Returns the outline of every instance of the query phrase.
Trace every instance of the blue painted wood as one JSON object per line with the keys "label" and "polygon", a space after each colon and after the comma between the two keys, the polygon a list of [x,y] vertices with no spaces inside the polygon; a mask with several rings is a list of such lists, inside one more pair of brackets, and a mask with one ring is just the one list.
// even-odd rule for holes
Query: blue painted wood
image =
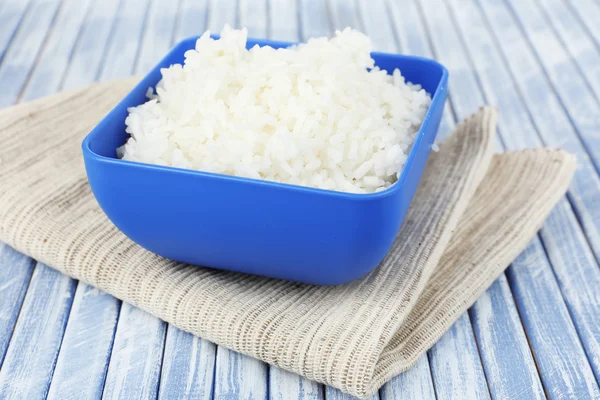
{"label": "blue painted wood", "polygon": [[532,243],[515,261],[507,273],[508,278],[515,297],[525,329],[534,352],[536,361],[547,396],[551,399],[561,399],[568,398],[579,399],[600,397],[600,392],[572,322],[544,253],[540,240],[536,238]]}
{"label": "blue painted wood", "polygon": [[116,328],[120,303],[113,297],[97,289],[83,283],[79,283],[76,290],[72,306],[48,394],[48,399],[97,399],[101,397],[106,376],[106,372],[113,342],[114,332]]}
{"label": "blue painted wood", "polygon": [[83,87],[98,78],[103,63],[103,59],[114,25],[116,25],[115,18],[118,11],[120,0],[104,0],[102,1],[93,1],[92,7],[76,42],[72,57],[61,85],[62,89],[70,89]]}
{"label": "blue painted wood", "polygon": [[166,400],[187,398],[192,399],[211,399],[213,394],[216,350],[216,345],[212,343],[182,331],[175,327],[169,325],[168,327],[163,359],[158,398]]}
{"label": "blue painted wood", "polygon": [[55,362],[60,348],[64,330],[68,317],[75,288],[75,281],[44,265],[38,263],[33,273],[30,285],[28,290],[12,336],[0,374],[0,393],[3,398],[17,398],[32,399],[45,398],[53,374]]}
{"label": "blue painted wood", "polygon": [[359,11],[354,2],[350,2],[346,0],[328,0],[328,8],[330,13],[330,17],[332,25],[335,30],[341,30],[347,27],[351,27],[363,31],[365,31],[359,18]]}
{"label": "blue painted wood", "polygon": [[[600,251],[598,234],[600,218],[600,206],[597,201],[600,196],[600,180],[566,116],[554,97],[552,89],[541,73],[536,75],[536,63],[532,56],[527,57],[523,56],[515,62],[507,63],[514,71],[513,75],[520,86],[532,116],[546,142],[558,144],[578,155],[578,169],[568,195],[572,205],[562,200],[552,213],[541,231],[541,236],[565,300],[596,376],[598,379],[600,368],[597,356],[600,351],[600,332],[597,322],[600,318],[600,301],[596,296],[597,288],[600,283],[600,274],[592,250],[593,248],[597,255]],[[484,10],[493,18],[499,29],[505,32],[512,27],[514,39],[510,41],[513,46],[524,46],[524,38],[518,39],[516,25],[510,21],[508,11],[485,5]],[[513,128],[513,132],[518,128],[521,133],[513,135],[521,140],[534,140],[533,135],[523,134],[523,123],[519,123]],[[502,63],[492,61],[493,55],[487,54],[487,61],[495,65]],[[514,54],[514,49],[505,49],[505,55]],[[484,77],[485,81],[490,81],[491,77]],[[580,220],[573,214],[572,207]],[[582,221],[583,231],[578,224]],[[484,37],[481,33],[478,38]]]}
{"label": "blue painted wood", "polygon": [[148,15],[146,25],[143,36],[141,40],[141,47],[135,63],[135,72],[139,75],[144,75],[150,71],[164,56],[171,48],[174,39],[175,26],[178,8],[178,1],[167,1],[153,0],[149,7]]}
{"label": "blue painted wood", "polygon": [[217,350],[216,363],[214,396],[218,399],[255,399],[253,400],[267,399],[268,395],[268,365],[256,359],[234,352],[223,347],[219,346]]}
{"label": "blue painted wood", "polygon": [[188,37],[201,35],[206,30],[206,21],[208,13],[208,0],[182,0],[180,6],[179,19],[175,27],[175,41],[176,43]]}
{"label": "blue painted wood", "polygon": [[567,4],[562,1],[550,0],[538,0],[538,4],[537,11],[543,15],[563,46],[567,51],[570,57],[575,63],[598,99],[600,98],[600,53],[596,43],[587,33],[584,26],[580,22]]}
{"label": "blue painted wood", "polygon": [[91,0],[64,0],[60,11],[57,16],[52,29],[46,39],[46,44],[38,57],[38,60],[22,95],[22,101],[28,101],[54,93],[58,90],[69,62],[84,21]]}
{"label": "blue painted wood", "polygon": [[[536,136],[535,129],[531,125],[524,106],[516,92],[511,92],[511,87],[504,83],[511,80],[501,68],[503,64],[501,59],[495,59],[490,49],[494,45],[489,38],[487,43],[483,40],[486,36],[485,27],[481,26],[478,30],[479,16],[467,15],[474,10],[473,4],[469,7],[464,7],[464,3],[456,3],[454,9],[459,20],[457,26],[463,28],[468,26],[469,36],[463,41],[469,46],[474,47],[472,53],[461,55],[466,59],[475,60],[476,68],[482,75],[480,80],[484,82],[483,87],[489,101],[499,105],[501,109],[506,110],[505,118],[500,120],[499,128],[505,142],[512,149],[539,145],[540,143]],[[565,247],[562,251],[571,254],[581,252],[586,253],[585,240],[582,245],[570,249]],[[561,224],[574,226],[574,229],[579,229],[577,222],[571,213],[571,219],[563,219]],[[558,379],[550,384],[559,386],[563,383]],[[453,47],[457,53],[456,49],[461,47],[458,41]],[[515,370],[511,365],[507,363],[506,368]],[[446,37],[450,36],[446,28]],[[497,382],[490,380],[490,385]],[[439,19],[438,24],[443,23]]]}
{"label": "blue painted wood", "polygon": [[100,80],[105,80],[129,76],[132,74],[134,65],[140,49],[140,43],[143,33],[150,0],[128,0],[123,2],[119,8],[115,18],[113,30],[107,51],[104,55],[104,62],[100,76]]}
{"label": "blue painted wood", "polygon": [[0,61],[1,61],[7,48],[24,16],[30,1],[28,0],[5,0],[0,6]]}
{"label": "blue painted wood", "polygon": [[596,22],[600,20],[600,4],[594,0],[579,0],[575,1],[567,1],[567,5],[575,12],[580,22],[595,41],[600,47],[600,25]]}
{"label": "blue painted wood", "polygon": [[[357,397],[346,394],[342,392],[338,389],[331,387],[325,387],[325,399],[330,400],[359,400]],[[379,393],[377,393],[365,399],[369,400],[380,400]]]}
{"label": "blue painted wood", "polygon": [[382,400],[407,399],[436,400],[436,396],[432,380],[431,372],[427,355],[425,353],[411,369],[395,377],[382,387],[380,391]]}
{"label": "blue painted wood", "polygon": [[477,301],[470,311],[473,329],[479,347],[488,385],[492,398],[499,399],[515,399],[519,398],[536,399],[545,399],[546,397],[518,314],[514,311],[516,307],[505,275],[503,274]]}
{"label": "blue painted wood", "polygon": [[210,10],[209,15],[208,28],[211,32],[216,34],[220,33],[224,26],[227,24],[234,28],[238,27],[238,19],[237,0],[210,0],[209,4]]}
{"label": "blue painted wood", "polygon": [[155,317],[128,304],[123,302],[121,309],[103,393],[103,399],[121,399],[126,398],[155,399],[158,394],[158,383],[161,369],[166,329],[166,324]]}
{"label": "blue painted wood", "polygon": [[239,0],[239,26],[244,27],[248,29],[248,36],[254,38],[265,38],[269,36],[268,29],[267,0]]}
{"label": "blue painted wood", "polygon": [[600,171],[600,134],[600,114],[598,110],[600,94],[596,96],[566,51],[560,43],[534,3],[517,1],[508,1],[514,19],[518,21],[520,30],[522,30],[531,46],[529,50],[536,54],[551,82],[553,87],[570,117],[580,136],[598,171]]}
{"label": "blue painted wood", "polygon": [[480,360],[471,360],[477,353],[477,349],[468,315],[464,313],[450,329],[430,351],[429,356],[431,371],[438,400],[449,399],[489,399],[490,395],[486,382],[485,376],[480,364],[476,365]]}
{"label": "blue painted wood", "polygon": [[298,41],[299,35],[299,25],[297,16],[298,14],[297,2],[293,0],[270,0],[268,9],[269,13],[269,18],[270,30],[269,34],[270,38],[278,40],[295,42]]}
{"label": "blue painted wood", "polygon": [[301,400],[321,400],[325,398],[324,390],[323,386],[313,381],[308,380],[294,373],[275,367],[271,366],[269,370],[269,400],[276,400],[296,399]]}
{"label": "blue painted wood", "polygon": [[34,268],[35,262],[31,259],[19,253],[10,247],[0,242],[0,299],[3,299],[0,303],[0,367],[2,367],[8,346],[27,291]]}
{"label": "blue painted wood", "polygon": [[330,26],[330,22],[328,14],[327,5],[323,0],[300,0],[299,8],[299,12],[301,36],[301,40],[304,41],[311,37],[329,37],[332,33]]}
{"label": "blue painted wood", "polygon": [[390,23],[390,16],[384,0],[359,0],[359,14],[361,18],[364,32],[367,32],[373,42],[375,51],[388,52],[397,52],[397,46],[394,33]]}
{"label": "blue painted wood", "polygon": [[24,17],[6,53],[0,66],[0,82],[3,82],[3,89],[0,93],[0,107],[11,105],[17,101],[30,72],[35,62],[37,55],[44,43],[45,39],[60,5],[60,0],[35,0]]}

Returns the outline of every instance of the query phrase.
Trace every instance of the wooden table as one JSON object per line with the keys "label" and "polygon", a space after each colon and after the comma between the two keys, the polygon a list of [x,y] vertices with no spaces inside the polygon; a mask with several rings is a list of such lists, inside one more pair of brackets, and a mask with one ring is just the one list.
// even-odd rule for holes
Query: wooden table
{"label": "wooden table", "polygon": [[[0,106],[7,106],[91,82],[147,72],[177,40],[203,32],[207,27],[217,32],[225,23],[248,27],[251,36],[297,41],[313,36],[331,35],[334,30],[350,25],[368,33],[379,50],[421,55],[438,59],[450,70],[450,96],[440,135],[446,135],[455,124],[483,104],[497,105],[501,111],[497,150],[558,145],[578,155],[578,171],[568,194],[557,206],[537,236],[514,263],[414,368],[385,385],[376,398],[464,399],[600,398],[600,107],[600,3],[596,0],[433,0],[429,1],[371,0],[210,0],[5,0],[0,3]],[[127,304],[61,274],[0,244],[0,398],[54,399],[121,398],[208,398],[227,399],[346,398],[342,393],[191,336]]]}

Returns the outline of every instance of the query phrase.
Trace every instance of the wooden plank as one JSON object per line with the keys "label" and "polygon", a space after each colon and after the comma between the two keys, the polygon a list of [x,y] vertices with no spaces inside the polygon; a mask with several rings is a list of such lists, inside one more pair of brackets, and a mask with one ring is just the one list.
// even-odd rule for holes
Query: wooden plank
{"label": "wooden plank", "polygon": [[516,307],[507,280],[504,274],[478,300],[470,311],[473,329],[477,340],[491,396],[496,399],[516,399],[520,398],[535,399],[545,399],[546,397],[523,329],[518,314],[514,312],[506,312],[507,309],[513,311]]}
{"label": "wooden plank", "polygon": [[244,27],[248,29],[248,36],[252,38],[267,38],[269,29],[268,23],[267,0],[239,0],[239,26]]}
{"label": "wooden plank", "polygon": [[[489,37],[484,26],[480,24],[481,17],[472,14],[474,7],[464,7],[464,3],[455,2],[454,10],[458,19],[457,26],[463,28],[468,26],[468,36],[462,42],[473,48],[470,54],[461,54],[456,50],[462,46],[457,40],[453,48],[457,56],[473,60],[480,75],[480,80],[489,102],[499,105],[507,118],[500,120],[499,129],[505,142],[512,149],[538,145],[540,142],[525,110],[525,106],[521,104],[518,93],[511,91],[513,85],[506,85],[512,80],[502,68],[503,62],[499,59],[494,59],[493,46],[491,39],[486,43],[484,38]],[[546,382],[557,375],[552,372],[553,364],[545,364],[543,368],[550,368],[542,372],[542,378],[546,377],[545,386],[552,385],[559,388],[562,383],[557,381]],[[435,23],[439,28],[444,30],[446,37],[452,36],[439,18]],[[486,367],[486,372],[498,366],[498,359],[494,357],[488,357],[494,362]],[[571,220],[565,219],[562,223],[578,228],[576,220],[572,218]],[[514,364],[507,363],[503,369],[515,373]],[[554,281],[548,281],[545,286],[557,285]],[[496,383],[492,378],[487,381],[492,385]],[[582,251],[586,250],[576,248],[570,250]],[[497,351],[505,352],[505,346]],[[568,325],[571,321],[567,320],[562,322]],[[551,286],[544,289],[551,292]],[[530,386],[530,382],[523,386],[526,388]],[[533,347],[536,354],[540,350]],[[504,390],[501,385],[497,390]],[[551,270],[548,277],[552,278]],[[480,350],[485,350],[480,344]],[[509,380],[515,383],[515,378]],[[483,357],[485,363],[487,357]]]}
{"label": "wooden plank", "polygon": [[553,87],[561,101],[595,165],[597,171],[600,171],[600,123],[600,116],[598,99],[600,95],[595,96],[592,90],[581,74],[573,61],[555,36],[551,28],[540,13],[539,9],[531,2],[509,1],[513,16],[518,23],[533,51],[537,56],[549,78]]}
{"label": "wooden plank", "polygon": [[330,37],[333,33],[330,27],[330,22],[326,2],[321,0],[300,0],[299,16],[301,25],[301,40],[305,41],[312,37]]}
{"label": "wooden plank", "polygon": [[33,273],[29,287],[7,351],[3,366],[0,372],[0,392],[4,398],[19,398],[32,399],[45,398],[52,378],[55,363],[60,347],[65,326],[68,318],[75,287],[75,281],[44,265],[38,263]]}
{"label": "wooden plank", "polygon": [[[552,88],[546,80],[532,55],[526,56],[521,55],[510,63],[506,63],[513,73],[530,110],[530,114],[545,141],[553,145],[560,145],[578,155],[578,168],[569,192],[570,204],[562,200],[552,213],[541,231],[541,236],[569,311],[597,379],[599,375],[600,334],[597,322],[600,318],[600,301],[597,297],[597,288],[600,283],[600,273],[593,252],[600,255],[600,242],[598,236],[600,217],[600,206],[597,201],[600,195],[600,180],[590,160],[563,110],[556,99]],[[510,49],[504,41],[498,43],[506,57],[517,52],[522,53],[527,47],[525,41],[507,10],[494,4],[485,3],[483,9],[493,29],[510,36]],[[521,138],[530,136],[522,134],[523,125],[518,123],[519,133],[514,136]],[[494,65],[501,64],[492,60],[494,54],[488,53],[485,58]]]}
{"label": "wooden plank", "polygon": [[359,11],[355,2],[344,0],[328,0],[328,8],[330,12],[332,26],[336,30],[341,30],[347,27],[358,29],[362,31],[364,29],[359,18]]}
{"label": "wooden plank", "polygon": [[532,243],[515,261],[512,268],[508,270],[507,275],[519,309],[529,340],[534,351],[536,361],[547,396],[551,399],[567,399],[600,398],[599,389],[565,305],[539,239],[535,238]]}
{"label": "wooden plank", "polygon": [[268,389],[267,385],[268,379],[268,365],[258,360],[235,352],[219,346],[217,350],[216,363],[214,396],[218,399],[267,399],[268,395]]}
{"label": "wooden plank", "polygon": [[46,40],[46,44],[40,54],[22,96],[22,101],[28,101],[54,93],[58,90],[68,65],[85,18],[91,0],[64,0],[60,11],[57,16],[52,29]]}
{"label": "wooden plank", "polygon": [[596,21],[600,21],[600,5],[594,0],[578,0],[576,1],[567,1],[568,6],[575,12],[579,20],[585,27],[587,31],[595,40],[596,44],[600,46],[600,26]]}
{"label": "wooden plank", "polygon": [[194,36],[200,36],[206,29],[206,21],[208,14],[208,0],[182,0],[180,7],[179,18],[175,28],[175,41],[176,43],[186,38]]}
{"label": "wooden plank", "polygon": [[373,42],[375,51],[393,53],[397,52],[397,47],[396,40],[390,22],[389,12],[385,4],[385,0],[359,0],[359,13],[362,21],[363,29],[369,36]]}
{"label": "wooden plank", "polygon": [[[325,389],[325,399],[330,400],[359,400],[359,398],[344,393],[339,390],[332,387],[327,386]],[[369,400],[377,400],[380,398],[378,392],[372,396],[365,399]]]}
{"label": "wooden plank", "polygon": [[219,34],[225,25],[228,24],[233,28],[238,27],[237,19],[238,15],[237,10],[237,0],[210,0],[209,6],[210,8],[208,24],[208,29],[215,34]]}
{"label": "wooden plank", "polygon": [[580,73],[582,74],[595,93],[596,99],[600,98],[600,62],[600,53],[596,43],[587,33],[584,27],[567,4],[562,1],[552,0],[538,0],[538,5],[537,9],[546,19],[554,32],[563,46],[579,68]]}
{"label": "wooden plank", "polygon": [[106,376],[106,372],[113,342],[113,338],[117,323],[120,303],[117,299],[97,289],[83,283],[79,283],[76,291],[53,377],[48,394],[48,399],[97,399],[101,397]]}
{"label": "wooden plank", "polygon": [[269,13],[269,19],[270,27],[269,38],[277,40],[295,42],[299,40],[299,32],[298,13],[297,2],[294,0],[270,0],[268,9]]}
{"label": "wooden plank", "polygon": [[480,363],[478,367],[474,365],[479,363],[479,359],[473,360],[478,351],[476,345],[468,315],[464,313],[452,327],[429,352],[431,371],[438,400],[466,398],[471,399],[486,399],[490,398],[485,376]]}
{"label": "wooden plank", "polygon": [[28,0],[8,0],[0,4],[0,61],[1,61],[9,44],[13,38],[25,14],[30,1]]}
{"label": "wooden plank", "polygon": [[169,324],[167,332],[159,390],[159,399],[179,399],[183,398],[196,399],[211,399],[213,394],[213,387],[216,351],[216,346],[212,343],[182,331]]}
{"label": "wooden plank", "polygon": [[60,4],[60,0],[35,0],[23,19],[16,34],[4,56],[2,65],[0,67],[0,80],[3,84],[3,89],[0,95],[0,107],[11,105],[16,102],[36,60],[37,55],[44,43]]}
{"label": "wooden plank", "polygon": [[132,74],[135,62],[138,55],[149,4],[149,0],[126,0],[119,8],[115,19],[113,31],[106,54],[104,56],[104,62],[100,76],[100,80],[105,80],[129,76]]}
{"label": "wooden plank", "polygon": [[322,385],[304,378],[294,373],[275,367],[271,366],[269,372],[269,400],[276,400],[296,399],[301,400],[320,400],[324,399],[324,390]]}
{"label": "wooden plank", "polygon": [[2,366],[7,349],[29,285],[34,268],[35,262],[31,259],[21,254],[5,244],[0,242],[0,297],[2,300],[0,303],[0,367]]}
{"label": "wooden plank", "polygon": [[155,399],[158,394],[158,383],[160,375],[166,329],[166,324],[155,317],[127,303],[123,303],[121,309],[108,369],[103,395],[103,399],[121,399],[126,398]]}
{"label": "wooden plank", "polygon": [[381,388],[381,400],[408,399],[435,400],[436,396],[431,376],[431,372],[427,355],[425,353],[411,369],[395,377]]}
{"label": "wooden plank", "polygon": [[102,2],[94,1],[89,14],[80,33],[74,49],[72,57],[69,63],[61,86],[63,90],[83,87],[97,79],[103,62],[103,56],[107,48],[115,21],[116,14],[119,8],[120,0],[103,0]]}
{"label": "wooden plank", "polygon": [[148,15],[146,25],[142,39],[139,55],[135,63],[135,73],[139,75],[144,75],[150,71],[166,54],[171,49],[173,41],[178,7],[178,1],[169,1],[153,0],[149,7]]}

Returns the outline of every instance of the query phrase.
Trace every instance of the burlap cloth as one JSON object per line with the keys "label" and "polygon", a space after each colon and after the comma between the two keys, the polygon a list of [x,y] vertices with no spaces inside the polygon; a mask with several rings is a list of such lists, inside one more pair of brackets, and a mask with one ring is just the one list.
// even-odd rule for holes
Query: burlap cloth
{"label": "burlap cloth", "polygon": [[342,286],[320,287],[181,264],[161,258],[137,246],[117,230],[100,210],[88,186],[80,149],[81,140],[136,82],[130,79],[95,85],[83,90],[60,94],[0,111],[0,240],[20,251],[72,277],[91,284],[178,327],[216,343],[360,397],[370,395],[393,376],[410,368],[443,334],[526,246],[559,198],[565,193],[575,168],[575,157],[560,150],[539,149],[492,156],[492,143],[495,132],[496,110],[484,108],[461,124],[441,146],[440,152],[432,154],[415,198],[391,251],[375,270],[363,278]]}

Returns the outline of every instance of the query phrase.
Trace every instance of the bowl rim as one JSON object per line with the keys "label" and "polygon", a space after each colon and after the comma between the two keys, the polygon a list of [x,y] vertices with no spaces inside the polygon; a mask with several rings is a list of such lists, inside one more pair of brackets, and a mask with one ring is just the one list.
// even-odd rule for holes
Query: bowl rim
{"label": "bowl rim", "polygon": [[[369,193],[353,193],[298,185],[245,177],[160,165],[120,159],[115,157],[109,157],[98,154],[91,149],[91,143],[102,131],[102,126],[121,108],[131,94],[139,90],[147,90],[149,77],[161,69],[161,66],[168,57],[180,47],[186,45],[191,41],[197,40],[200,36],[192,36],[179,42],[120,100],[84,138],[81,146],[85,158],[104,164],[120,165],[130,168],[138,168],[169,173],[229,181],[238,183],[262,186],[283,190],[288,190],[358,200],[371,200],[390,196],[399,190],[406,180],[418,150],[423,144],[425,129],[430,122],[435,104],[444,102],[447,90],[448,72],[444,66],[435,60],[418,56],[379,52],[372,52],[370,56],[381,56],[406,59],[410,61],[418,62],[432,65],[442,72],[430,105],[424,117],[398,179],[389,187],[381,191]],[[264,39],[248,38],[252,45],[285,47],[300,44],[299,42],[288,42]],[[214,39],[218,39],[219,35],[210,35]]]}

